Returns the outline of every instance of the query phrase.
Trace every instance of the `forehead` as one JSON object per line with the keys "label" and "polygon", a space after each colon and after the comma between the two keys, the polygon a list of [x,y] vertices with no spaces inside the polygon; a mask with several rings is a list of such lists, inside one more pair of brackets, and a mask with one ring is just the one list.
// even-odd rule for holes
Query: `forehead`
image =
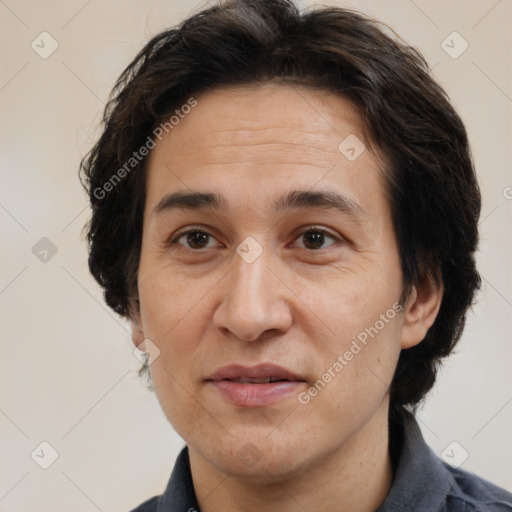
{"label": "forehead", "polygon": [[[339,155],[338,145],[343,134],[353,134],[363,141],[365,137],[363,120],[357,107],[349,99],[325,91],[283,84],[266,84],[258,86],[228,87],[213,90],[197,98],[197,105],[189,115],[183,117],[165,138],[173,138],[183,154],[194,151],[200,148],[204,151],[199,156],[210,157],[210,151],[217,150],[223,146],[246,146],[244,151],[250,151],[250,145],[255,142],[271,144],[288,143],[304,150],[310,149]],[[194,137],[188,137],[193,131]]]}
{"label": "forehead", "polygon": [[[148,164],[147,206],[155,206],[169,190],[205,189],[205,185],[218,191],[224,190],[237,197],[250,196],[252,205],[270,204],[278,189],[298,189],[329,188],[343,191],[356,202],[357,196],[366,196],[367,202],[372,200],[370,192],[383,194],[382,157],[369,151],[361,115],[352,102],[347,99],[328,92],[286,85],[267,84],[255,87],[228,87],[211,91],[196,98],[197,105],[166,133],[151,152]],[[355,152],[357,159],[351,159]]]}

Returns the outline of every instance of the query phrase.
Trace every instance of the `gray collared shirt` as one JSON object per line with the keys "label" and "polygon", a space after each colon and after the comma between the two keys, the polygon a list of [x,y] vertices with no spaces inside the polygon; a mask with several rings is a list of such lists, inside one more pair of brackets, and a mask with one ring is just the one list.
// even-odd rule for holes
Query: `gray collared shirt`
{"label": "gray collared shirt", "polygon": [[[399,423],[393,426],[398,441],[395,448],[396,460],[393,466],[394,478],[388,495],[376,512],[512,512],[512,494],[501,488],[467,471],[453,468],[442,461],[426,444],[414,415],[404,409],[400,417]],[[143,503],[131,512],[200,512],[192,481],[187,446],[178,455],[169,483],[163,494],[152,498]]]}

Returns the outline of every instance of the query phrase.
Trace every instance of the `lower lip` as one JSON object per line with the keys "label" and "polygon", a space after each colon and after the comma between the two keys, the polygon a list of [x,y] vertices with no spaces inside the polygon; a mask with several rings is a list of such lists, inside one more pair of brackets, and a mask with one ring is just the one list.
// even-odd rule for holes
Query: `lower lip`
{"label": "lower lip", "polygon": [[298,394],[300,387],[304,385],[304,382],[298,381],[285,381],[262,384],[243,384],[236,382],[223,380],[221,381],[209,381],[221,394],[226,400],[236,405],[243,406],[263,406],[275,403],[287,397],[292,394]]}

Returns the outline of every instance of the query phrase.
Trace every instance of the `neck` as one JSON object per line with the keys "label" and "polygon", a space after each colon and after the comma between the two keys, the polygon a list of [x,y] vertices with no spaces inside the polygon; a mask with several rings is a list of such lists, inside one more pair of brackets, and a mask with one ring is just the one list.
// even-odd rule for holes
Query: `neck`
{"label": "neck", "polygon": [[213,466],[194,450],[189,447],[189,453],[194,486],[201,512],[212,512],[220,510],[227,512],[254,512],[264,510],[270,512],[294,512],[299,509],[326,512],[346,512],[356,510],[360,512],[375,512],[386,497],[390,489],[393,475],[389,451],[388,412],[388,403],[383,403],[381,408],[361,429],[339,448],[320,460],[315,465],[310,464],[288,480],[271,479],[267,482],[255,484],[249,477],[226,473]]}

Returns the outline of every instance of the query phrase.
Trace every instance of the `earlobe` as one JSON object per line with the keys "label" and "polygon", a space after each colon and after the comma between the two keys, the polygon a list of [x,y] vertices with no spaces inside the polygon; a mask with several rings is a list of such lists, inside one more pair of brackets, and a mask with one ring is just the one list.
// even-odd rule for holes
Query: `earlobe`
{"label": "earlobe", "polygon": [[132,341],[137,348],[143,342],[145,338],[144,333],[142,327],[141,317],[139,303],[137,299],[137,308],[130,308],[130,314],[129,318],[131,331],[132,335]]}
{"label": "earlobe", "polygon": [[435,278],[430,274],[426,274],[420,280],[417,286],[414,287],[406,302],[404,316],[404,320],[401,339],[401,348],[404,349],[410,348],[420,343],[425,337],[429,329],[433,324],[439,311],[443,294],[443,284],[440,278],[438,283]]}

